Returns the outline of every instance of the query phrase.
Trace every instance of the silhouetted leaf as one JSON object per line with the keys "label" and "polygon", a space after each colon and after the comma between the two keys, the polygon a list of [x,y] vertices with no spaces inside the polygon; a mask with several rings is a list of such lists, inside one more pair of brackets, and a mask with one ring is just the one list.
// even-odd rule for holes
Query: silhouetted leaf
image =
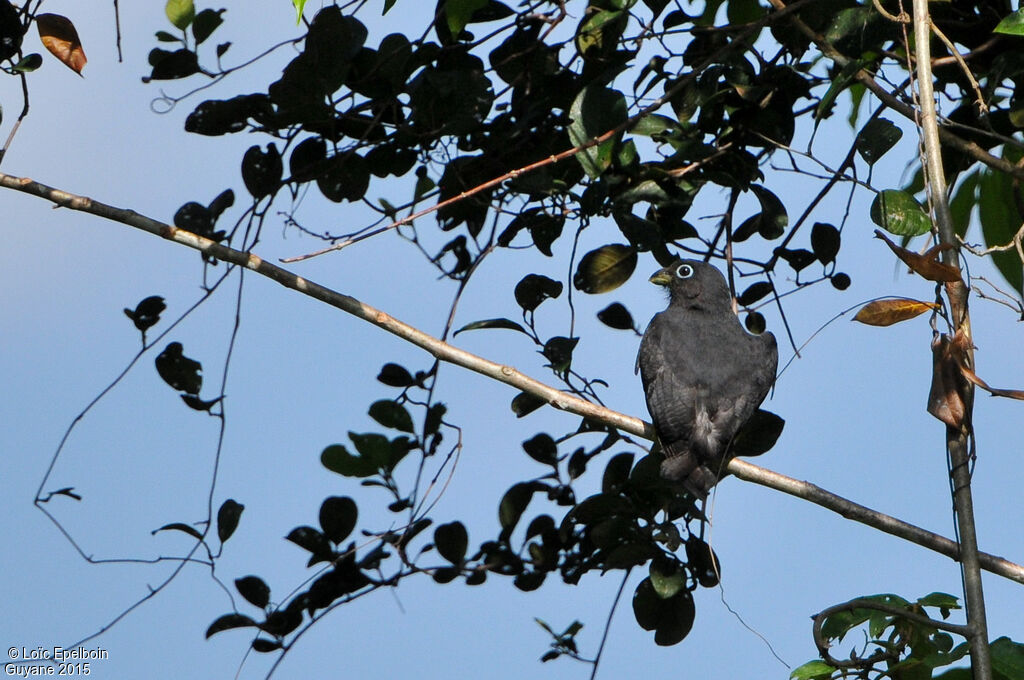
{"label": "silhouetted leaf", "polygon": [[177,342],[171,342],[155,359],[156,368],[161,378],[174,389],[191,394],[197,395],[202,387],[201,364],[183,355],[183,346]]}
{"label": "silhouetted leaf", "polygon": [[902,136],[902,130],[885,118],[875,118],[868,122],[858,134],[855,144],[857,151],[868,164],[872,165],[894,146]]}
{"label": "silhouetted leaf", "polygon": [[370,177],[369,167],[364,158],[355,152],[338,154],[325,162],[325,170],[317,175],[317,184],[321,192],[325,197],[334,202],[349,201],[357,201],[364,196],[369,185]]}
{"label": "silhouetted leaf", "polygon": [[680,590],[670,597],[664,599],[659,597],[649,577],[640,582],[635,592],[632,603],[635,617],[639,625],[646,630],[655,631],[655,643],[662,646],[669,646],[681,642],[691,630],[695,616],[694,600],[688,590]]}
{"label": "silhouetted leaf", "polygon": [[774,249],[774,254],[785,260],[794,271],[799,272],[808,266],[816,260],[815,254],[805,249],[790,249],[778,247]]}
{"label": "silhouetted leaf", "polygon": [[204,400],[195,395],[187,394],[180,395],[183,402],[190,408],[197,411],[209,413],[214,406],[222,401],[224,397],[220,396],[211,400]]}
{"label": "silhouetted leaf", "polygon": [[529,503],[537,487],[531,483],[522,482],[514,485],[507,490],[500,501],[499,510],[499,519],[502,530],[502,536],[507,538],[511,534]]}
{"label": "silhouetted leaf", "polygon": [[309,181],[315,179],[326,161],[327,147],[325,140],[320,137],[311,137],[300,142],[293,150],[289,159],[289,171],[293,180],[300,181]]}
{"label": "silhouetted leaf", "polygon": [[411,433],[415,431],[412,419],[406,408],[402,405],[392,400],[380,400],[373,403],[369,409],[369,416],[385,427]]}
{"label": "silhouetted leaf", "polygon": [[361,456],[355,456],[348,452],[345,446],[340,444],[335,444],[325,448],[321,455],[321,462],[324,467],[331,471],[345,476],[361,478],[373,476],[379,471],[376,463]]}
{"label": "silhouetted leaf", "polygon": [[521,392],[512,400],[511,407],[516,416],[521,418],[544,405],[546,401],[532,394],[525,392]]}
{"label": "silhouetted leaf", "polygon": [[748,306],[759,301],[768,295],[773,291],[772,283],[765,281],[753,283],[741,293],[737,298],[737,303],[742,306]]}
{"label": "silhouetted leaf", "polygon": [[562,283],[538,274],[528,274],[521,279],[514,289],[515,298],[517,302],[524,311],[533,311],[546,299],[559,297],[563,288]]}
{"label": "silhouetted leaf", "polygon": [[350,535],[356,524],[358,516],[358,508],[353,498],[332,496],[325,499],[321,505],[319,513],[319,522],[323,533],[329,541],[338,544]]}
{"label": "silhouetted leaf", "polygon": [[700,585],[704,587],[714,587],[718,585],[721,573],[721,565],[711,547],[704,541],[694,534],[689,534],[685,544],[685,550],[688,562]]}
{"label": "silhouetted leaf", "polygon": [[200,72],[197,55],[193,50],[183,49],[168,51],[155,48],[149,52],[148,62],[152,67],[151,75],[143,81],[156,80],[167,80],[184,78]]}
{"label": "silhouetted leaf", "polygon": [[561,373],[568,371],[571,365],[573,351],[580,338],[571,338],[560,336],[555,336],[547,341],[542,350],[542,354],[550,362],[549,366],[555,371]]}
{"label": "silhouetted leaf", "polygon": [[840,249],[841,238],[840,233],[832,224],[817,222],[812,226],[811,241],[811,248],[819,262],[826,265],[834,261]]}
{"label": "silhouetted leaf", "polygon": [[409,371],[400,365],[393,363],[385,363],[377,377],[377,380],[387,385],[394,387],[408,387],[414,383],[413,378]]}
{"label": "silhouetted leaf", "polygon": [[160,296],[149,296],[138,303],[134,311],[126,308],[124,310],[125,315],[132,320],[136,328],[143,332],[158,323],[160,315],[166,308],[164,298]]}
{"label": "silhouetted leaf", "polygon": [[227,499],[220,507],[217,514],[217,531],[219,540],[223,543],[227,541],[236,530],[241,516],[245,506],[232,499]]}
{"label": "silhouetted leaf", "polygon": [[250,194],[258,200],[276,191],[280,185],[283,172],[283,163],[275,144],[269,143],[266,151],[261,150],[259,146],[252,146],[245,153],[243,157],[241,171],[243,181]]}
{"label": "silhouetted leaf", "polygon": [[772,448],[783,431],[785,421],[775,414],[759,408],[738,431],[734,438],[730,451],[733,455],[750,457],[763,454]]}
{"label": "silhouetted leaf", "polygon": [[494,318],[472,322],[455,331],[452,335],[457,335],[462,332],[471,330],[484,329],[503,329],[516,330],[525,334],[528,332],[519,324],[506,318]]}
{"label": "silhouetted leaf", "polygon": [[325,535],[313,527],[307,526],[295,527],[286,537],[287,540],[302,548],[311,554],[309,565],[324,561],[330,561],[332,554],[332,549]]}
{"label": "silhouetted leaf", "polygon": [[573,280],[574,287],[583,292],[593,294],[604,293],[615,289],[627,281],[635,269],[638,260],[636,250],[629,246],[614,244],[609,244],[591,251],[582,257],[578,265]]}
{"label": "silhouetted leaf", "polygon": [[238,591],[245,600],[257,607],[264,608],[269,604],[270,593],[270,589],[264,581],[257,576],[250,575],[236,579],[234,583]]}
{"label": "silhouetted leaf", "polygon": [[599,321],[612,328],[623,330],[635,330],[635,324],[633,318],[627,308],[620,303],[615,302],[597,313],[597,317]]}
{"label": "silhouetted leaf", "polygon": [[557,446],[551,436],[546,433],[539,433],[532,438],[523,442],[522,446],[525,452],[533,459],[543,464],[550,465],[557,463]]}
{"label": "silhouetted leaf", "polygon": [[241,614],[234,613],[221,616],[210,625],[205,634],[207,639],[216,633],[231,629],[243,627],[254,627],[257,625],[255,621],[249,617]]}
{"label": "silhouetted leaf", "polygon": [[221,15],[227,10],[223,9],[204,9],[195,15],[192,25],[192,31],[197,45],[205,41],[223,22]]}
{"label": "silhouetted leaf", "polygon": [[439,554],[454,565],[459,565],[464,561],[468,545],[468,534],[462,522],[455,521],[437,526],[434,533],[434,544]]}
{"label": "silhouetted leaf", "polygon": [[199,540],[202,540],[202,534],[193,527],[187,524],[175,522],[177,523],[173,523],[167,524],[155,530],[151,531],[152,536],[161,531],[179,531],[187,534]]}
{"label": "silhouetted leaf", "polygon": [[276,651],[282,648],[282,644],[280,641],[257,637],[252,642],[252,649],[257,652],[262,653],[267,653]]}

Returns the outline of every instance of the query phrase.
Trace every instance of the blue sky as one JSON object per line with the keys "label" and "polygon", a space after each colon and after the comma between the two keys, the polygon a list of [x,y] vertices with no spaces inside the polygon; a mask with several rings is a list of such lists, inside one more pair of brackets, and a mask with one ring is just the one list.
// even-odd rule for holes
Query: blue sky
{"label": "blue sky", "polygon": [[[114,377],[137,349],[139,336],[120,310],[152,294],[168,298],[168,320],[198,297],[201,268],[198,254],[130,229],[5,190],[2,204],[0,393],[0,518],[7,541],[0,557],[1,642],[16,647],[67,645],[97,631],[167,576],[169,565],[86,565],[31,501],[67,423]],[[381,496],[324,470],[318,462],[322,447],[372,427],[365,408],[392,393],[373,379],[386,360],[425,369],[430,357],[382,331],[252,275],[245,282],[242,327],[227,389],[228,426],[215,502],[231,496],[247,506],[241,525],[216,566],[224,582],[255,572],[282,597],[306,576],[304,553],[282,539],[295,525],[314,524],[321,499],[329,495],[354,495],[367,525],[389,521]],[[894,592],[913,599],[933,591],[959,593],[959,573],[952,561],[771,490],[729,479],[714,494],[712,542],[723,563],[723,589],[697,592],[697,625],[682,645],[661,649],[634,623],[627,599],[642,575],[635,573],[613,621],[600,676],[786,677],[789,673],[725,606],[723,599],[793,667],[814,657],[809,615],[862,593]],[[781,378],[766,407],[788,420],[777,447],[755,462],[948,536],[953,533],[941,425],[924,411],[931,371],[930,331],[924,318],[886,329],[859,326],[846,316],[820,333]],[[140,82],[153,31],[165,28],[162,7],[122,7],[126,63],[115,63],[112,15],[55,2],[45,9],[72,16],[91,59],[82,80],[50,59],[30,80],[32,109],[3,164],[3,170],[168,221],[185,200],[208,201],[228,185],[244,195],[237,169],[242,150],[259,141],[245,135],[211,139],[185,135],[181,125],[197,98],[162,116],[149,111],[158,88]],[[548,643],[534,616],[560,629],[579,618],[584,655],[595,651],[620,576],[588,574],[576,589],[551,581],[525,595],[493,576],[480,589],[416,579],[338,610],[306,636],[277,672],[283,679],[330,671],[363,678],[476,675],[492,678],[585,678],[590,668],[565,660],[539,665]],[[187,410],[156,375],[149,355],[76,429],[47,488],[73,485],[85,500],[53,502],[54,510],[86,552],[101,558],[179,554],[188,547],[182,535],[149,533],[166,522],[202,520],[217,433],[215,421]],[[110,658],[93,666],[93,677],[234,677],[263,677],[269,657],[245,657],[247,632],[225,632],[206,642],[202,632],[231,604],[204,568],[196,567],[87,646],[108,649]],[[462,518],[476,544],[497,531],[497,500],[509,484],[543,472],[519,447],[536,432],[574,428],[577,418],[546,409],[518,421],[507,407],[515,391],[456,367],[445,366],[439,388],[453,419],[465,426],[464,445],[454,478],[432,514],[438,522]],[[293,268],[298,273],[362,300],[428,332],[440,333],[451,291],[405,242],[386,235]],[[1024,554],[1019,505],[1020,404],[979,395],[975,418],[979,455],[974,484],[981,548],[1018,562]],[[845,230],[840,266],[854,281],[843,294],[822,285],[786,299],[788,319],[800,344],[837,312],[882,294],[930,298],[933,286],[898,268],[866,218],[870,195],[860,192]],[[593,315],[612,301],[624,301],[641,324],[664,305],[663,295],[639,275],[611,295],[574,298],[583,337],[574,364],[609,381],[606,402],[614,409],[646,418],[640,380],[632,373],[638,337],[598,325]],[[525,268],[564,280],[569,238],[563,237],[554,259],[526,263],[520,251],[503,251],[483,269],[459,307],[456,324],[519,313],[510,291]],[[1005,307],[975,299],[972,309],[979,375],[999,388],[1024,386],[1019,323]],[[214,392],[229,337],[234,278],[219,295],[172,333],[203,364],[209,391]],[[234,39],[238,59],[273,39],[294,33],[294,10],[284,2],[230,3],[218,39]],[[542,360],[518,333],[480,331],[458,335],[454,344],[549,382]],[[991,635],[1024,639],[1021,586],[986,575]],[[319,246],[270,220],[257,252],[268,259],[304,253]],[[304,216],[320,227],[342,232],[369,219],[358,206],[311,203]],[[266,83],[290,54],[284,53],[211,93],[225,97]],[[830,120],[818,134],[815,150],[834,161],[849,148],[843,120]],[[815,185],[778,172],[766,184],[802,211]],[[0,79],[4,138],[21,103],[15,78]],[[538,319],[551,335],[566,329],[564,299],[540,308]],[[402,31],[415,2],[403,0],[373,31]],[[780,339],[780,365],[791,357],[777,312],[766,308],[769,326]],[[616,240],[614,224],[588,230],[584,247]],[[899,160],[873,178],[880,189],[900,185]],[[814,218],[839,224],[843,208],[837,194]],[[917,152],[908,137],[890,154],[910,160]],[[641,256],[641,272],[658,268],[650,256]],[[693,213],[710,215],[722,208],[710,202]]]}

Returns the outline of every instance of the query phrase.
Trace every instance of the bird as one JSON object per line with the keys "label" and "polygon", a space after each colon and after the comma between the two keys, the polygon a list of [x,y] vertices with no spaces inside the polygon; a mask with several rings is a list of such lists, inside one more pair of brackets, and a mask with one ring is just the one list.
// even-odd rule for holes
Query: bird
{"label": "bird", "polygon": [[720,476],[728,459],[729,448],[735,435],[759,407],[774,384],[778,360],[777,341],[771,332],[751,336],[743,327],[733,310],[731,291],[721,271],[704,261],[679,259],[652,275],[649,281],[667,288],[669,303],[666,309],[653,317],[642,338],[636,364],[645,393],[646,401],[664,455],[660,476],[672,485],[688,490],[695,498],[703,501]]}

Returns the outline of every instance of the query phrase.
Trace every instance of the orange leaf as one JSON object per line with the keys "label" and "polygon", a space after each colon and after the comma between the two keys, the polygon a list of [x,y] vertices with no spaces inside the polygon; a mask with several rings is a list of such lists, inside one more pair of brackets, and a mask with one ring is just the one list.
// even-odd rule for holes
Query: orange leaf
{"label": "orange leaf", "polygon": [[939,262],[937,258],[941,251],[952,248],[952,244],[941,244],[929,249],[926,253],[921,254],[902,248],[889,239],[879,230],[875,230],[875,236],[883,240],[898,257],[913,271],[928,280],[938,282],[953,282],[961,280],[960,272],[957,268],[951,265]]}
{"label": "orange leaf", "polygon": [[929,303],[908,299],[888,299],[872,301],[860,309],[853,320],[869,325],[878,326],[887,326],[913,318],[927,311],[938,309],[937,303]]}
{"label": "orange leaf", "polygon": [[960,367],[961,372],[967,380],[979,387],[987,391],[993,396],[998,396],[1020,400],[1024,400],[1024,391],[1020,390],[1004,389],[990,387],[986,382],[979,377],[970,369],[962,365]]}
{"label": "orange leaf", "polygon": [[88,62],[75,27],[69,19],[61,15],[53,14],[36,15],[35,20],[41,41],[48,51],[63,63],[80,75],[82,70]]}
{"label": "orange leaf", "polygon": [[960,427],[967,412],[965,396],[967,386],[960,370],[962,366],[956,356],[959,352],[949,337],[944,334],[934,338],[932,345],[933,355],[933,373],[927,409],[930,414],[951,427]]}

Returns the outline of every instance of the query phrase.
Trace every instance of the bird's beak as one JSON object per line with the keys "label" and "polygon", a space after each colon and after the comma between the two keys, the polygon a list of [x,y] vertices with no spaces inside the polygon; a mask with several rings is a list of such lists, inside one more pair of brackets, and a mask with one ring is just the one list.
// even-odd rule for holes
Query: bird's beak
{"label": "bird's beak", "polygon": [[671,273],[663,269],[657,272],[649,278],[649,281],[654,284],[661,286],[667,286],[671,283],[672,279]]}

